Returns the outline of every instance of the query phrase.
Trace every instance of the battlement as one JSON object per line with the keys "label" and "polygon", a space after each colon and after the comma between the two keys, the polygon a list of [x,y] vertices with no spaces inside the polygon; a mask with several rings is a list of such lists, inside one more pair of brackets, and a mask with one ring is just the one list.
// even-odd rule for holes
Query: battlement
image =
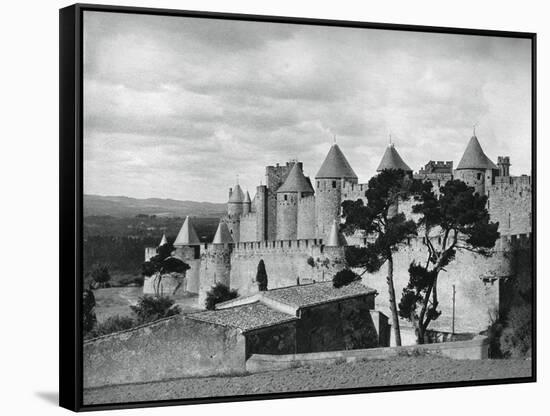
{"label": "battlement", "polygon": [[268,250],[278,251],[285,250],[300,250],[313,248],[322,246],[322,239],[302,239],[298,240],[277,240],[265,241],[243,242],[235,244],[235,252],[241,252],[263,250],[261,251]]}
{"label": "battlement", "polygon": [[498,188],[499,186],[502,188],[511,188],[501,185],[511,185],[511,187],[523,187],[528,186],[530,187],[532,183],[531,176],[527,175],[522,175],[520,176],[496,176],[494,179],[494,184],[488,186],[491,187]]}
{"label": "battlement", "polygon": [[342,201],[349,200],[366,199],[366,192],[368,188],[368,184],[366,183],[360,184],[347,181],[343,183],[342,190]]}
{"label": "battlement", "polygon": [[436,161],[430,160],[425,166],[418,171],[417,175],[436,174],[452,174],[453,170],[453,161]]}

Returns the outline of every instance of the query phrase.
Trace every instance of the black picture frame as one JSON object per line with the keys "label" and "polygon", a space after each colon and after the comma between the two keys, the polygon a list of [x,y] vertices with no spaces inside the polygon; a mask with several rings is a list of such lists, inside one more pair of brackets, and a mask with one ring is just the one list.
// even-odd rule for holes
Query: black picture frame
{"label": "black picture frame", "polygon": [[[536,223],[536,184],[537,178],[536,159],[537,109],[536,86],[536,33],[426,26],[273,16],[239,14],[86,4],[76,4],[59,10],[59,66],[60,103],[59,112],[60,140],[59,156],[60,216],[60,265],[59,288],[60,299],[59,378],[59,402],[62,407],[76,411],[82,411],[225,402],[380,392],[535,382],[537,378],[536,321]],[[83,405],[81,298],[82,288],[83,180],[83,16],[84,11],[91,11],[188,17],[231,20],[392,30],[400,31],[521,38],[531,40],[532,51],[532,119],[532,215],[533,311],[532,331],[533,343],[531,377],[394,386],[251,395],[241,396],[151,401],[93,405]]]}

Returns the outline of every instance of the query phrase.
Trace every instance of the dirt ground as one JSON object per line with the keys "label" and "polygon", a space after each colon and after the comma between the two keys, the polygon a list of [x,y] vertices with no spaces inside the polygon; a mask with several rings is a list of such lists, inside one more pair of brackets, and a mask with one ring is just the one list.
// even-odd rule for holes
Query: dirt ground
{"label": "dirt ground", "polygon": [[[143,287],[114,287],[112,288],[98,289],[94,290],[94,294],[96,302],[95,313],[99,322],[102,322],[108,318],[115,315],[126,316],[130,316],[131,312],[130,305],[135,305],[138,299],[142,295]],[[197,295],[193,295],[186,293],[181,293],[180,295],[176,295],[175,300],[177,304],[181,307],[183,313],[194,311],[198,310],[197,303]]]}
{"label": "dirt ground", "polygon": [[306,367],[262,373],[238,376],[177,379],[169,381],[88,389],[84,391],[84,404],[93,404],[223,396],[333,389],[445,382],[495,379],[517,377],[529,377],[531,373],[531,360],[455,360],[443,358],[423,357],[401,357],[390,360],[376,360]]}

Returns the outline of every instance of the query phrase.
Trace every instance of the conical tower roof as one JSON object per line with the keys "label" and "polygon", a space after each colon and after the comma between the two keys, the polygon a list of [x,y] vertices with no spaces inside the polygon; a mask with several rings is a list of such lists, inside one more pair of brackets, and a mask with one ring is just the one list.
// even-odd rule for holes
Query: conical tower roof
{"label": "conical tower roof", "polygon": [[174,242],[174,246],[183,246],[196,245],[200,245],[200,241],[192,224],[189,216],[187,216]]}
{"label": "conical tower roof", "polygon": [[392,143],[386,148],[385,152],[377,169],[378,172],[385,170],[396,169],[400,169],[406,172],[412,172],[412,170],[403,160]]}
{"label": "conical tower roof", "polygon": [[314,191],[310,183],[304,175],[302,171],[301,167],[299,163],[295,163],[282,186],[276,192],[298,192],[313,193]]}
{"label": "conical tower roof", "polygon": [[339,229],[339,225],[337,221],[338,220],[334,220],[333,224],[332,224],[328,239],[326,244],[324,244],[328,247],[338,247],[347,245],[347,241],[346,241],[344,236],[340,233]]}
{"label": "conical tower roof", "polygon": [[343,178],[350,179],[357,179],[357,176],[341,150],[337,144],[334,144],[329,151],[316,176],[319,179],[328,179],[332,178],[339,179]]}
{"label": "conical tower roof", "polygon": [[234,242],[226,223],[222,221],[223,222],[220,222],[213,240],[211,244],[219,244],[232,243]]}
{"label": "conical tower roof", "polygon": [[456,169],[458,170],[463,169],[498,169],[498,167],[487,157],[482,148],[476,136],[474,134],[470,140],[462,157]]}
{"label": "conical tower roof", "polygon": [[250,195],[248,191],[246,191],[244,199],[244,203],[251,203],[251,199]]}
{"label": "conical tower roof", "polygon": [[239,184],[236,184],[234,188],[229,199],[230,204],[231,203],[242,203],[244,200],[244,194]]}
{"label": "conical tower roof", "polygon": [[167,239],[165,234],[163,233],[161,240],[159,244],[159,247],[164,245],[168,243]]}

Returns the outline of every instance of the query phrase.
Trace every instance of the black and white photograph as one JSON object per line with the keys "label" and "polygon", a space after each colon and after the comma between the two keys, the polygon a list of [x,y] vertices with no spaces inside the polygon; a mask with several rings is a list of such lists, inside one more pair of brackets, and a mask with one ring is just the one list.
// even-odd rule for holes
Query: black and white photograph
{"label": "black and white photograph", "polygon": [[82,404],[86,408],[165,401],[224,400],[375,391],[533,381],[535,352],[534,180],[533,33],[480,33],[392,26],[223,15],[150,12],[146,9],[108,10],[85,6],[81,11],[81,274],[77,275]]}

